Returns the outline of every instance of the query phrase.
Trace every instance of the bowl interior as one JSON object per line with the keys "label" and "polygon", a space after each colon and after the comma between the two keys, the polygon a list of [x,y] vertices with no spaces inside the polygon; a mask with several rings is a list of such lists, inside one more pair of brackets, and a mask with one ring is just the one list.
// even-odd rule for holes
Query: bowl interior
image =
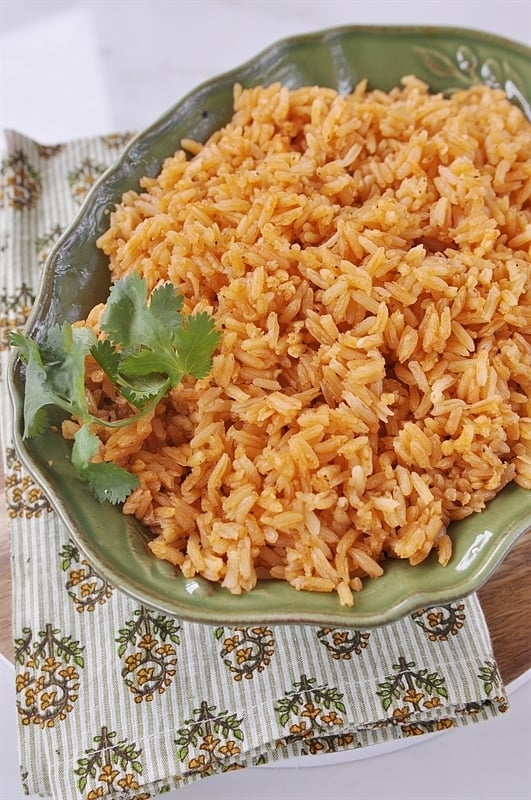
{"label": "bowl interior", "polygon": [[[313,84],[332,86],[345,93],[366,77],[370,86],[388,91],[407,73],[425,80],[433,91],[450,91],[483,81],[503,88],[531,119],[531,49],[487,34],[450,28],[380,28],[348,27],[302,36],[277,43],[242,66],[211,81],[185,97],[156,122],[132,140],[114,166],[96,184],[73,223],[51,254],[45,269],[39,294],[27,328],[37,339],[54,323],[82,319],[93,305],[107,298],[109,279],[107,260],[94,244],[107,225],[109,212],[125,191],[137,187],[141,176],[158,174],[163,159],[175,152],[183,136],[203,140],[231,118],[233,83],[247,86],[278,81],[291,87]],[[455,555],[444,570],[432,557],[415,569],[406,562],[387,561],[385,576],[366,584],[353,609],[341,608],[335,596],[300,592],[281,582],[263,581],[248,595],[235,596],[202,580],[184,580],[169,564],[156,560],[147,548],[148,532],[133,518],[124,516],[119,508],[96,502],[70,465],[70,445],[51,431],[30,441],[21,439],[25,376],[19,360],[11,360],[9,382],[16,420],[16,447],[23,462],[43,488],[75,540],[104,577],[142,602],[185,619],[209,623],[294,622],[365,627],[386,623],[420,607],[450,602],[480,587],[518,537],[531,527],[531,493],[511,484],[483,512],[451,526]]]}

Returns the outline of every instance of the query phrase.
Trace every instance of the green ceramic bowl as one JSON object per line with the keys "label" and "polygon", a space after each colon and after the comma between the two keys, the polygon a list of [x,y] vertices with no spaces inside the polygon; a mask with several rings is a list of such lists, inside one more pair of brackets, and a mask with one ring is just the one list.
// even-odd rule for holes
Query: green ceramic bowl
{"label": "green ceramic bowl", "polygon": [[[345,93],[365,76],[373,87],[390,90],[404,74],[415,74],[437,91],[449,91],[478,82],[501,86],[531,119],[531,49],[494,36],[455,28],[382,27],[345,27],[280,41],[241,66],[198,87],[130,143],[117,162],[95,186],[79,214],[50,257],[28,328],[36,337],[56,322],[80,320],[95,303],[107,299],[108,271],[105,259],[94,243],[107,224],[109,211],[125,191],[136,186],[144,174],[156,175],[164,158],[176,150],[183,136],[203,140],[230,119],[233,86],[236,81],[245,86],[279,81],[291,87],[311,84],[330,85]],[[24,376],[20,361],[12,360],[9,380],[16,422],[16,443],[20,457],[44,490],[80,548],[103,577],[141,602],[181,618],[212,624],[299,623],[363,628],[388,623],[421,607],[445,604],[471,593],[485,581],[518,538],[531,527],[531,493],[510,484],[484,511],[451,526],[455,554],[446,569],[431,558],[416,568],[403,561],[388,561],[384,577],[367,582],[353,609],[342,608],[334,595],[298,592],[283,582],[263,581],[248,595],[235,596],[202,580],[186,580],[169,565],[154,558],[146,546],[150,534],[134,519],[124,516],[119,508],[96,502],[70,466],[68,443],[52,431],[29,441],[21,440]]]}

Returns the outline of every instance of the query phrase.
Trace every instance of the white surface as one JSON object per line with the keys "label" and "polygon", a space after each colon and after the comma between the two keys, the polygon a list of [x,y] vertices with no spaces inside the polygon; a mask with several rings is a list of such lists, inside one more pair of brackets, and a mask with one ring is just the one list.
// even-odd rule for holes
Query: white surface
{"label": "white surface", "polygon": [[[344,24],[415,24],[472,27],[531,44],[531,3],[527,0],[363,0],[115,0],[0,0],[0,126],[20,131],[43,143],[55,143],[75,137],[145,127],[190,89],[212,75],[238,65],[281,37]],[[336,796],[374,800],[513,800],[528,800],[531,796],[531,673],[527,673],[511,690],[511,710],[494,720],[420,740],[413,746],[387,753],[374,749],[365,760],[354,759],[347,764],[321,758],[313,768],[247,770],[204,780],[161,797],[167,800],[210,800],[214,798],[316,800]],[[0,658],[0,800],[22,800],[19,782],[12,667]]]}
{"label": "white surface", "polygon": [[1,127],[12,127],[47,144],[79,136],[144,127],[201,81],[240,64],[281,37],[344,24],[416,24],[473,27],[531,44],[531,3],[527,0],[344,0],[77,0],[0,0],[1,50]]}

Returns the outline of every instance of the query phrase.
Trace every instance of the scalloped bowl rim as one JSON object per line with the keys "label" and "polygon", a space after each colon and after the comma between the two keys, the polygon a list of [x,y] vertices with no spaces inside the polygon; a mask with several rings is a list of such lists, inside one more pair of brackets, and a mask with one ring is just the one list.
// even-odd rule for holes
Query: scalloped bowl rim
{"label": "scalloped bowl rim", "polygon": [[[519,538],[531,530],[531,503],[526,501],[526,508],[510,520],[503,534],[496,536],[472,574],[463,569],[463,578],[437,589],[412,587],[402,591],[397,602],[388,608],[369,611],[342,607],[332,610],[302,610],[294,599],[295,608],[256,611],[236,607],[240,598],[230,595],[233,611],[217,613],[208,601],[209,597],[226,591],[199,578],[183,582],[190,587],[190,599],[196,590],[200,603],[192,606],[186,602],[162,599],[160,593],[129,576],[124,580],[91,543],[83,528],[62,499],[43,469],[36,465],[22,436],[23,396],[17,385],[20,362],[14,352],[9,359],[7,382],[15,419],[14,440],[16,451],[25,467],[43,489],[53,508],[77,544],[103,578],[129,596],[162,612],[195,622],[210,624],[250,624],[263,623],[320,625],[333,624],[349,627],[368,628],[390,623],[420,608],[448,603],[473,593],[482,586]],[[48,284],[55,274],[57,258],[78,229],[111,177],[120,174],[127,164],[136,147],[170,121],[176,113],[217,86],[237,82],[242,73],[302,42],[318,41],[322,42],[353,33],[410,34],[460,34],[483,43],[491,42],[531,57],[531,48],[507,38],[473,29],[450,26],[398,25],[343,25],[280,39],[242,63],[198,84],[149,125],[132,136],[117,158],[94,183],[77,212],[48,255],[34,303],[25,327],[30,331],[38,319]],[[308,593],[299,592],[279,581],[261,580],[253,592],[286,591],[302,596]],[[481,550],[493,534],[486,528],[471,545]],[[419,569],[410,567],[406,563],[388,560],[385,570]],[[369,582],[362,592],[367,594]]]}

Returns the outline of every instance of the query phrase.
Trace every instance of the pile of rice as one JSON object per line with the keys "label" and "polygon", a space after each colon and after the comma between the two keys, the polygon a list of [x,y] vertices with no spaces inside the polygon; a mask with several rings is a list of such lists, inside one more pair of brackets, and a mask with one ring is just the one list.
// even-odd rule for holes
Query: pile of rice
{"label": "pile of rice", "polygon": [[[140,192],[128,192],[111,216],[109,228],[97,244],[109,258],[113,280],[137,270],[152,287],[169,280],[185,298],[184,312],[210,311],[223,337],[207,380],[185,380],[148,418],[111,434],[101,431],[104,456],[139,476],[141,484],[123,507],[153,530],[153,555],[177,565],[185,576],[201,575],[235,593],[252,589],[258,579],[274,576],[301,590],[337,593],[342,604],[350,606],[365,577],[380,577],[388,557],[420,564],[434,549],[442,565],[452,557],[448,523],[480,510],[509,480],[531,489],[531,325],[530,302],[531,226],[531,124],[500,90],[478,86],[444,99],[412,76],[391,92],[369,91],[364,81],[347,97],[329,88],[234,87],[234,118],[204,145],[187,139],[155,179],[143,179]],[[130,413],[93,363],[88,388],[98,413],[120,416]],[[102,306],[93,309],[88,321],[97,330]]]}

